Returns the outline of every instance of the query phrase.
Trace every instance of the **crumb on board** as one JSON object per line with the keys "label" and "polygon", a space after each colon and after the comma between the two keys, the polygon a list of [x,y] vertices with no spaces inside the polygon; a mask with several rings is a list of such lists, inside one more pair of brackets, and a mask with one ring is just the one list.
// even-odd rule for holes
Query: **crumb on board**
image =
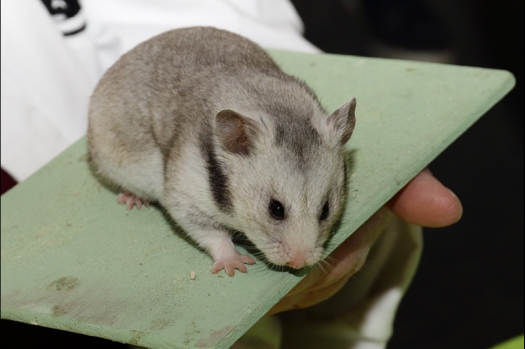
{"label": "crumb on board", "polygon": [[196,278],[196,274],[193,270],[191,273],[190,271],[190,279],[193,280]]}
{"label": "crumb on board", "polygon": [[38,323],[35,321],[30,321],[30,324],[33,325],[38,326]]}

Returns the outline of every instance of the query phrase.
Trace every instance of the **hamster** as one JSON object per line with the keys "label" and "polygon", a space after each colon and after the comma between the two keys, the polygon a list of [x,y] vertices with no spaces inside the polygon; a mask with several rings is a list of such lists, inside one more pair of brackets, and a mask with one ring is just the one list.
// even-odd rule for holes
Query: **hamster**
{"label": "hamster", "polygon": [[313,91],[302,81],[284,73],[264,50],[250,40],[229,32],[209,27],[193,27],[168,31],[140,44],[120,58],[101,78],[90,99],[88,130],[88,147],[92,163],[98,175],[121,188],[119,202],[127,204],[129,209],[153,202],[160,203],[189,236],[213,258],[212,272],[217,273],[223,269],[232,277],[235,269],[246,273],[246,264],[256,263],[250,256],[239,254],[232,241],[232,233],[240,231],[263,253],[267,263],[296,269],[316,264],[321,258],[333,224],[341,214],[346,196],[346,170],[344,148],[354,129],[356,101],[354,97],[330,115],[326,113]]}

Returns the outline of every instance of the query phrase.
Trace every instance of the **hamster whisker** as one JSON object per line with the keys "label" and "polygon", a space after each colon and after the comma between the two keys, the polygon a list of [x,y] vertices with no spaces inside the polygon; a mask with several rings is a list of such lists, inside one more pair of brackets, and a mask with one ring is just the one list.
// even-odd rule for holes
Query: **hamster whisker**
{"label": "hamster whisker", "polygon": [[318,272],[324,275],[328,274],[332,268],[332,265],[328,263],[324,260],[320,260],[315,266],[313,270],[314,272]]}
{"label": "hamster whisker", "polygon": [[333,255],[328,255],[328,257],[327,255],[323,261],[326,262],[328,262],[332,264],[338,262],[338,259],[332,256]]}

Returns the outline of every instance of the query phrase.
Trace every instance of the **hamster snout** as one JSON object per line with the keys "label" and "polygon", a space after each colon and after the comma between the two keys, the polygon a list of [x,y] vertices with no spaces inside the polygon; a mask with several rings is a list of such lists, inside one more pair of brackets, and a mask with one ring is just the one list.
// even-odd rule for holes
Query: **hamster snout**
{"label": "hamster snout", "polygon": [[302,268],[306,266],[310,266],[314,265],[321,259],[324,248],[320,247],[316,247],[312,250],[313,249],[304,250],[306,249],[295,248],[288,246],[283,246],[283,264],[292,268],[297,269]]}
{"label": "hamster snout", "polygon": [[264,254],[266,260],[271,264],[281,266],[287,266],[297,270],[307,266],[312,266],[318,263],[323,256],[324,248],[324,244],[307,244],[303,241],[297,243],[290,241],[275,240],[263,245],[265,247],[260,249]]}

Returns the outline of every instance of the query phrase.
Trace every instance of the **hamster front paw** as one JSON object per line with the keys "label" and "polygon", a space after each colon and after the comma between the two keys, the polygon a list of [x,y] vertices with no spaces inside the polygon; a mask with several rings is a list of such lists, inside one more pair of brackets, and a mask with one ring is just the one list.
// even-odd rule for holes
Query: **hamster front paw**
{"label": "hamster front paw", "polygon": [[224,269],[226,273],[230,276],[234,276],[234,270],[236,269],[246,274],[247,270],[245,264],[252,265],[256,263],[250,256],[246,255],[236,254],[238,255],[230,256],[227,258],[216,260],[214,264],[212,269],[212,273],[217,274],[220,270]]}
{"label": "hamster front paw", "polygon": [[130,210],[135,206],[140,210],[143,204],[144,205],[149,208],[150,203],[149,201],[141,198],[135,195],[128,192],[123,192],[118,195],[118,203],[120,204],[124,204],[126,205],[128,210]]}

